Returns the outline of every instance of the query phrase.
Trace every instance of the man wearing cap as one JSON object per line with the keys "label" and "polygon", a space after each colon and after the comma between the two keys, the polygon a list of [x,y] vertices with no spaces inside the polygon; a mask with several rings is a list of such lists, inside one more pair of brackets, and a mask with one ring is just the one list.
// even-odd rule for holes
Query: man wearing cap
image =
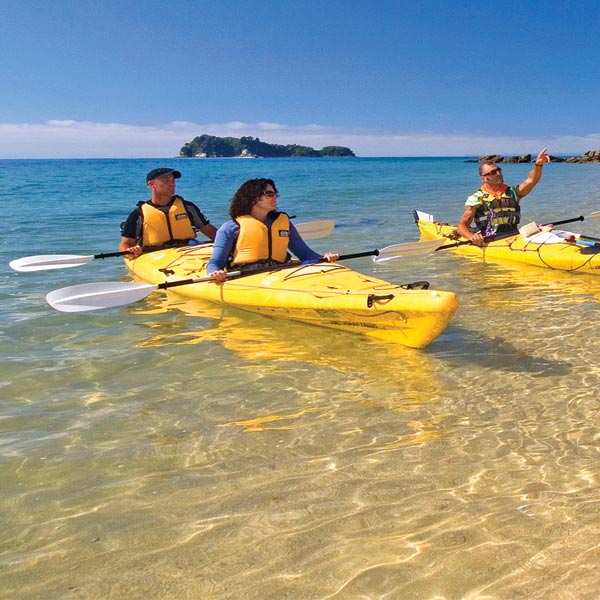
{"label": "man wearing cap", "polygon": [[196,238],[196,231],[199,231],[213,241],[217,231],[197,206],[175,194],[176,180],[182,176],[180,172],[170,168],[158,168],[150,171],[146,177],[147,184],[151,191],[151,200],[139,202],[136,208],[122,225],[121,230],[122,236],[118,251],[130,251],[128,258],[136,258],[144,251],[170,246],[184,245]]}

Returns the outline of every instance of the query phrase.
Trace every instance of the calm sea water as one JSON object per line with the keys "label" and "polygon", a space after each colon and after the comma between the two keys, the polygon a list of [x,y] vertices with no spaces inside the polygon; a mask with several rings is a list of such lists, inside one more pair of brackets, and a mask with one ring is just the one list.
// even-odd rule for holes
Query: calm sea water
{"label": "calm sea water", "polygon": [[[0,598],[243,598],[248,599],[411,598],[595,598],[600,582],[597,567],[600,546],[599,319],[600,281],[598,277],[479,262],[445,253],[417,260],[373,264],[368,258],[352,261],[353,268],[399,283],[427,278],[434,288],[458,292],[462,306],[446,331],[423,351],[375,343],[354,335],[275,320],[156,293],[141,302],[119,309],[75,315],[56,313],[43,302],[46,292],[68,285],[128,278],[120,259],[100,260],[78,268],[25,274],[12,272],[5,264],[14,257],[50,253],[95,253],[117,249],[120,223],[138,200],[146,199],[145,172],[169,164],[183,171],[177,192],[198,203],[217,226],[226,218],[229,197],[247,177],[272,176],[281,190],[280,207],[302,220],[336,219],[337,227],[328,239],[310,242],[316,250],[359,251],[419,239],[411,214],[416,207],[455,223],[467,195],[478,187],[477,166],[460,159],[57,160],[0,161],[1,236],[0,303],[2,358],[0,366]],[[543,180],[524,202],[525,221],[547,222],[600,210],[600,165],[546,165]],[[505,165],[505,177],[511,183],[524,180],[529,165]],[[599,222],[586,221],[572,230],[600,236]]]}

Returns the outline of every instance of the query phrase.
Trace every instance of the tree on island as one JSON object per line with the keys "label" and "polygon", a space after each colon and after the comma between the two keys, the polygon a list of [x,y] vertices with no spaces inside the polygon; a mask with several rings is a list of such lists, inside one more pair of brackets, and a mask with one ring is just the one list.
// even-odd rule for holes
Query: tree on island
{"label": "tree on island", "polygon": [[321,156],[340,157],[355,156],[353,152],[349,148],[341,146],[327,146],[322,148],[320,152]]}
{"label": "tree on island", "polygon": [[269,158],[274,157],[354,157],[353,151],[348,148],[340,146],[328,146],[319,151],[310,147],[293,144],[288,145],[270,144],[250,136],[238,138],[228,137],[223,138],[204,134],[195,138],[190,142],[186,143],[180,150],[180,157],[224,157],[253,156]]}

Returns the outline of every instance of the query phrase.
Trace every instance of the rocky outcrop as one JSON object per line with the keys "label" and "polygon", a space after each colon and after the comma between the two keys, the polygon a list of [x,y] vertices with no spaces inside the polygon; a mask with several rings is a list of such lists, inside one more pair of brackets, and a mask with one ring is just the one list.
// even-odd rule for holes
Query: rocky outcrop
{"label": "rocky outcrop", "polygon": [[[515,156],[505,157],[501,155],[493,154],[495,155],[487,155],[479,157],[479,159],[471,161],[481,163],[485,162],[502,163],[530,163],[534,161],[535,157],[530,154]],[[550,156],[551,162],[562,162],[566,159],[557,157]]]}
{"label": "rocky outcrop", "polygon": [[[503,163],[529,163],[535,161],[535,156],[529,154],[518,156],[505,157],[501,155],[494,154],[482,156],[477,159],[472,159],[465,162],[476,162],[480,163],[484,162]],[[596,150],[594,151],[587,151],[579,156],[566,158],[560,157],[550,156],[550,162],[556,162],[579,163],[600,163],[600,150]]]}
{"label": "rocky outcrop", "polygon": [[571,157],[564,160],[564,162],[575,163],[600,163],[600,150],[593,151],[588,151],[584,153],[578,157]]}
{"label": "rocky outcrop", "polygon": [[520,156],[504,157],[500,155],[492,155],[484,156],[479,158],[478,162],[492,162],[496,163],[500,162],[505,163],[528,163],[532,161],[532,155],[530,154]]}

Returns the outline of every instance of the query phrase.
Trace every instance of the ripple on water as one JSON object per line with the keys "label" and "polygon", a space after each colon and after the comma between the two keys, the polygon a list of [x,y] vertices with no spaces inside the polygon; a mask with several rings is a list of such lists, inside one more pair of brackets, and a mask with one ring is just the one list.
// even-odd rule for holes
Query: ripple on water
{"label": "ripple on water", "polygon": [[[458,292],[462,305],[444,333],[423,352],[380,344],[350,334],[272,320],[157,292],[131,306],[84,316],[54,313],[44,303],[45,292],[75,283],[120,279],[125,274],[120,261],[34,275],[0,272],[2,331],[0,450],[3,592],[8,597],[37,598],[356,598],[595,598],[598,585],[598,397],[598,282],[591,276],[488,263],[438,253],[422,261],[392,261],[379,265],[355,260],[354,267],[398,283],[428,278],[434,288]],[[456,216],[448,190],[462,188],[473,172],[462,160],[360,160],[351,163],[270,161],[260,164],[285,180],[286,203],[301,205],[308,218],[322,218],[324,181],[327,205],[341,225],[315,248],[353,251],[373,244],[366,222],[376,224],[378,240],[393,243],[417,238],[410,216],[414,197],[445,219]],[[64,205],[77,204],[67,224],[95,223],[88,237],[70,242],[82,253],[103,248],[142,174],[154,161],[92,162],[85,168],[75,160],[74,191],[52,218],[52,205],[44,204],[48,223],[43,232],[7,211],[12,248],[2,239],[5,261],[31,252],[19,240],[38,240],[40,252],[64,252]],[[225,215],[222,201],[254,161],[181,161],[188,180],[206,182],[197,191],[210,215]],[[549,187],[573,191],[573,211],[585,213],[598,176],[594,166],[555,165],[543,176]],[[65,173],[38,160],[28,171],[29,182],[6,200],[39,202]],[[111,176],[110,199],[97,199],[97,176],[122,168],[121,177]],[[565,210],[553,196],[534,202],[527,207],[542,206],[550,218]],[[515,176],[526,173],[526,165],[506,165]]]}

